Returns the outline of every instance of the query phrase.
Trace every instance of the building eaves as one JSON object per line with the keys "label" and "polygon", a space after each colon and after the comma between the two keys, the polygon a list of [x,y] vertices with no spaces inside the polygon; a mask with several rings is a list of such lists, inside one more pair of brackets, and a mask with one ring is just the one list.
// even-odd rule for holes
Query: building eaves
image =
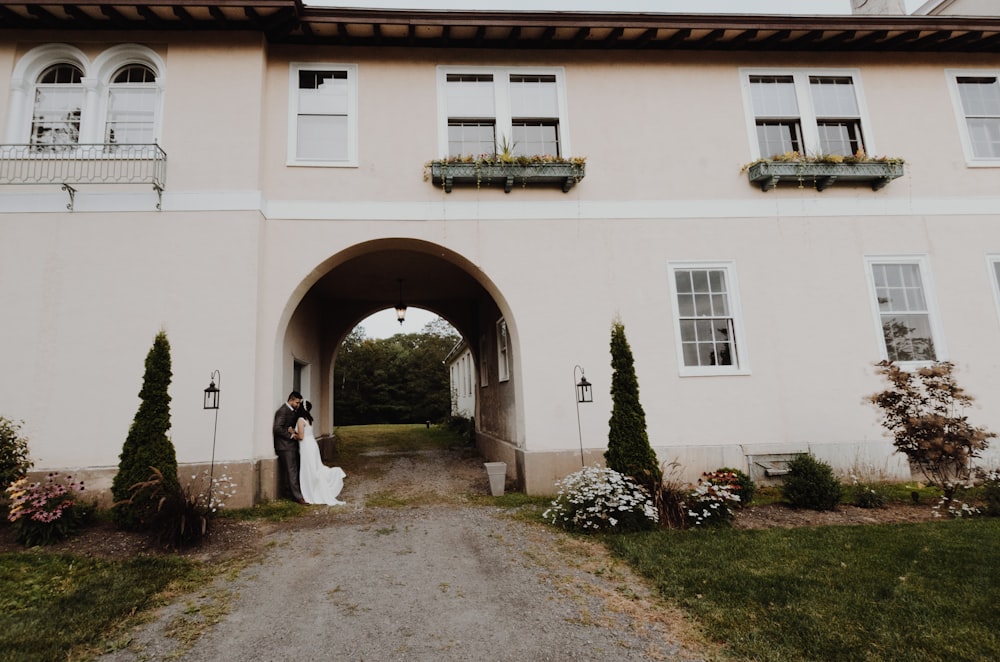
{"label": "building eaves", "polygon": [[20,30],[257,31],[273,43],[354,46],[496,49],[783,51],[999,52],[1000,48],[1000,17],[924,16],[794,16],[711,14],[654,14],[650,13],[387,10],[306,7],[298,0],[140,0],[128,3],[68,3],[55,0],[23,0],[11,3],[0,0],[0,27]]}

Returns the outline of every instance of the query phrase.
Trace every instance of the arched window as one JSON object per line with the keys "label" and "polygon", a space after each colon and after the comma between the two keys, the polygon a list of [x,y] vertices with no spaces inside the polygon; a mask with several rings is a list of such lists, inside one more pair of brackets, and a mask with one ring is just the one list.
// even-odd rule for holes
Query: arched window
{"label": "arched window", "polygon": [[47,67],[38,77],[36,83],[30,138],[30,143],[38,149],[57,150],[66,148],[61,146],[74,145],[79,142],[81,113],[84,98],[83,75],[78,67],[68,64],[58,64]]}
{"label": "arched window", "polygon": [[110,144],[150,144],[155,142],[156,112],[158,101],[158,89],[156,85],[156,75],[150,67],[139,64],[130,64],[120,68],[111,79],[108,89],[108,97],[107,114],[104,135],[104,142]]}

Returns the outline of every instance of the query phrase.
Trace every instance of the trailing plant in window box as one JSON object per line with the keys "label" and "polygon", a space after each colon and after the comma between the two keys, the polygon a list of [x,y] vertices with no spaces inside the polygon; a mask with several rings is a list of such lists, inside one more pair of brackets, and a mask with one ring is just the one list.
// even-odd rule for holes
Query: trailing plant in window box
{"label": "trailing plant in window box", "polygon": [[762,191],[768,191],[782,181],[795,181],[801,189],[807,183],[821,191],[838,182],[868,183],[874,191],[882,188],[892,180],[903,175],[904,160],[896,157],[869,156],[862,149],[852,155],[825,154],[815,155],[805,155],[795,151],[758,159],[741,167],[741,173],[746,172],[751,183],[760,185]]}
{"label": "trailing plant in window box", "polygon": [[514,184],[519,182],[522,187],[532,184],[559,184],[565,193],[585,177],[585,157],[566,158],[549,155],[514,155],[508,152],[495,154],[454,156],[425,163],[425,179],[429,176],[434,184],[442,186],[449,194],[455,184],[474,184],[478,189],[485,185],[502,184],[506,193],[511,191]]}

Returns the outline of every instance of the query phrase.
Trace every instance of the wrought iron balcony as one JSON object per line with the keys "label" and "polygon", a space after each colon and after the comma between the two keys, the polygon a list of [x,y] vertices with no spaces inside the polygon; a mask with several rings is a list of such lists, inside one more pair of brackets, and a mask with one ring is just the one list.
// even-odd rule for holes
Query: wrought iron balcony
{"label": "wrought iron balcony", "polygon": [[66,208],[73,210],[76,186],[83,184],[150,184],[158,196],[157,209],[161,209],[162,193],[165,187],[167,154],[156,144],[108,144],[33,145],[23,144],[0,145],[0,185],[19,184],[57,184],[70,195],[70,201]]}

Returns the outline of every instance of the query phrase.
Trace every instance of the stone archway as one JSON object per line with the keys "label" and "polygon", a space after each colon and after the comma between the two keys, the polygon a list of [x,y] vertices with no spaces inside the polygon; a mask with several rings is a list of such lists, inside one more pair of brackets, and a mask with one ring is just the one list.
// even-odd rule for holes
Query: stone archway
{"label": "stone archway", "polygon": [[[406,305],[427,309],[446,319],[473,348],[477,370],[486,369],[487,376],[477,393],[475,414],[478,444],[485,458],[506,461],[516,479],[516,449],[523,447],[523,416],[519,415],[520,403],[519,370],[514,366],[501,369],[501,354],[496,351],[499,330],[505,328],[512,349],[517,343],[516,326],[511,310],[493,282],[467,258],[440,245],[415,239],[395,238],[361,242],[332,255],[314,267],[300,288],[301,297],[289,301],[286,311],[287,326],[279,333],[275,374],[292,374],[302,381],[302,392],[314,402],[318,432],[333,431],[333,384],[336,356],[344,339],[359,322],[372,313],[395,305],[400,297],[400,280]],[[512,350],[509,360],[516,362],[518,353]]]}

